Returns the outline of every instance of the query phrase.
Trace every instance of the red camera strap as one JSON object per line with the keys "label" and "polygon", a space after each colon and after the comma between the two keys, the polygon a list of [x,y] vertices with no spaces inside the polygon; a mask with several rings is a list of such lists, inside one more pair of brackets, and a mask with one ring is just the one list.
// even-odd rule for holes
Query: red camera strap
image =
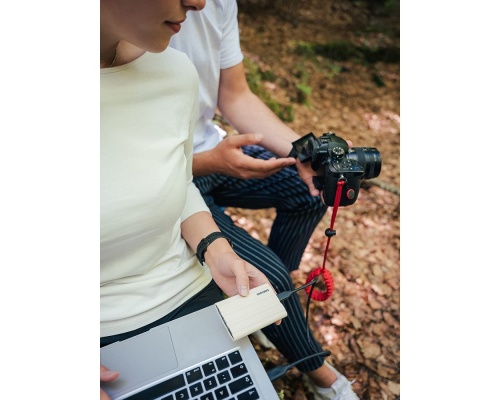
{"label": "red camera strap", "polygon": [[323,262],[323,266],[312,270],[307,277],[306,284],[318,276],[323,275],[326,291],[320,291],[314,288],[314,284],[305,288],[306,293],[309,295],[312,289],[311,298],[318,301],[325,301],[332,295],[334,287],[334,281],[330,271],[326,269],[326,261],[331,238],[334,234],[333,228],[339,205],[342,191],[342,187],[345,183],[345,179],[339,179],[337,183],[337,188],[333,206],[330,227],[327,231],[326,236],[328,237],[324,253]]}

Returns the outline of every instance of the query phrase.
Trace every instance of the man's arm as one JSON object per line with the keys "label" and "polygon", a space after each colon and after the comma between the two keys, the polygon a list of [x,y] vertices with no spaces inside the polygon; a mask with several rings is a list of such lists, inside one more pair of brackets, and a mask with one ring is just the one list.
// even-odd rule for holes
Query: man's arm
{"label": "man's arm", "polygon": [[291,143],[301,137],[280,120],[250,89],[247,83],[243,63],[241,63],[231,68],[221,70],[221,74],[219,88],[218,107],[224,117],[240,134],[251,133],[261,133],[264,137],[260,144],[264,147],[280,157],[286,157],[292,148]]}
{"label": "man's arm", "polygon": [[[218,107],[225,119],[237,130],[239,134],[256,133],[263,134],[263,139],[259,144],[280,157],[286,157],[292,149],[292,142],[301,137],[284,123],[252,92],[247,83],[243,62],[233,67],[221,70],[221,74],[219,88]],[[302,180],[308,185],[311,195],[318,196],[319,192],[314,186],[311,178],[317,174],[312,170],[310,163],[302,164],[298,159],[295,164]]]}
{"label": "man's arm", "polygon": [[[221,70],[221,78],[219,86],[219,95],[218,106],[224,117],[231,124],[239,131],[240,135],[227,137],[214,148],[210,150],[194,154],[193,161],[193,176],[202,176],[214,173],[220,173],[242,179],[261,178],[271,175],[290,165],[295,165],[300,163],[293,158],[287,156],[292,147],[290,143],[300,137],[289,128],[256,96],[252,93],[247,84],[243,64],[241,63],[234,67]],[[282,158],[266,160],[256,159],[243,154],[241,147],[258,143]],[[265,129],[273,134],[266,135],[258,129]],[[272,129],[281,129],[281,134],[275,134]],[[256,124],[252,119],[259,119]]]}
{"label": "man's arm", "polygon": [[[233,67],[221,70],[218,100],[218,107],[225,119],[238,131],[239,135],[227,137],[211,150],[194,154],[193,161],[193,173],[194,177],[217,173],[221,173],[242,179],[261,178],[269,176],[290,165],[296,165],[300,177],[308,186],[311,195],[318,196],[319,192],[314,186],[312,177],[316,175],[309,163],[303,164],[298,160],[287,156],[292,148],[292,142],[301,137],[285,124],[251,91],[247,83],[243,63],[241,63]],[[276,159],[262,160],[246,156],[242,151],[241,147],[252,144],[260,144],[281,158]]]}

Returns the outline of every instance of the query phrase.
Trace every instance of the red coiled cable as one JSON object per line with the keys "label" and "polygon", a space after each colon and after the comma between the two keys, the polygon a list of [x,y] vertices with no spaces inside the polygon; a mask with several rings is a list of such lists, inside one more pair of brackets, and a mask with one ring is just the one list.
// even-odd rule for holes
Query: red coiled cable
{"label": "red coiled cable", "polygon": [[334,281],[330,271],[326,269],[326,260],[331,238],[334,234],[333,227],[340,201],[342,191],[342,187],[345,183],[345,179],[339,179],[337,183],[337,188],[333,206],[331,222],[329,230],[330,234],[329,235],[327,229],[327,237],[328,237],[323,259],[323,266],[315,269],[310,272],[306,280],[306,284],[308,283],[318,276],[322,274],[326,290],[324,291],[320,291],[314,288],[314,284],[305,288],[306,293],[314,300],[319,301],[325,301],[332,295],[334,288]]}

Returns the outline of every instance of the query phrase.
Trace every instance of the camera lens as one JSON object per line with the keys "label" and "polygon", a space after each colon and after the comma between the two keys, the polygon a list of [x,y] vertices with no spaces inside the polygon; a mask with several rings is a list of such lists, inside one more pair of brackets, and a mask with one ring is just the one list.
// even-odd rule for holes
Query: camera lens
{"label": "camera lens", "polygon": [[382,161],[380,153],[376,148],[358,147],[352,147],[347,155],[348,158],[356,161],[363,167],[364,171],[363,179],[369,179],[377,177],[380,174]]}

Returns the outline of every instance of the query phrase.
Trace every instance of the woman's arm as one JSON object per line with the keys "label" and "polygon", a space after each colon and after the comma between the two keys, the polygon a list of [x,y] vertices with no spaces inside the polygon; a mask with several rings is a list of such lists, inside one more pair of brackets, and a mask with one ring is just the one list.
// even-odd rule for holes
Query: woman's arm
{"label": "woman's arm", "polygon": [[[247,296],[250,289],[266,283],[270,284],[266,276],[255,267],[241,258],[236,254],[227,240],[222,237],[213,241],[207,248],[205,255],[205,262],[209,267],[212,277],[225,294],[230,297],[239,294],[243,296]],[[191,248],[196,251],[197,247],[201,240],[213,232],[219,232],[220,230],[209,212],[199,212],[192,215],[181,223],[181,234]]]}

